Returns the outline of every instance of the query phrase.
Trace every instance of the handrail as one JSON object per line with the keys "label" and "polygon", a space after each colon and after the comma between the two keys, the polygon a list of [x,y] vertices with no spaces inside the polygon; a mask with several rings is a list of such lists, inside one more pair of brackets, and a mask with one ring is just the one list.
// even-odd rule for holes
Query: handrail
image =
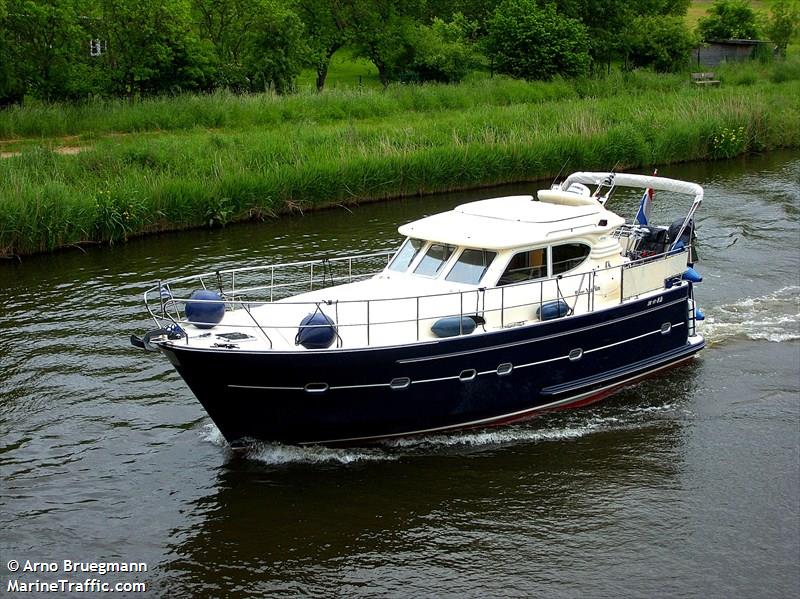
{"label": "handrail", "polygon": [[[374,326],[414,323],[416,331],[414,338],[420,339],[420,321],[428,321],[441,318],[465,316],[464,294],[476,293],[475,314],[491,315],[499,312],[499,327],[507,327],[507,311],[538,305],[541,309],[545,303],[561,298],[568,302],[573,311],[578,305],[580,296],[587,295],[586,308],[588,313],[595,309],[599,275],[619,271],[619,302],[623,303],[629,299],[625,297],[624,286],[625,271],[659,262],[690,251],[690,246],[612,266],[531,281],[523,281],[498,287],[479,287],[439,293],[396,297],[341,300],[331,300],[329,305],[343,306],[361,304],[366,306],[366,320],[336,322],[338,328],[366,327],[367,347],[371,344]],[[304,266],[320,264],[322,260],[311,260],[301,262],[215,271],[211,274],[230,274],[256,271],[269,272],[271,286],[231,289],[231,294],[223,293],[223,300],[204,300],[176,297],[171,288],[179,282],[198,281],[205,287],[204,280],[210,274],[196,275],[161,281],[144,293],[145,306],[157,325],[167,320],[176,324],[192,324],[180,319],[181,307],[188,302],[215,303],[222,301],[229,310],[244,309],[253,325],[235,324],[230,326],[236,328],[258,328],[272,348],[273,342],[266,330],[296,329],[298,324],[265,324],[262,314],[252,314],[252,308],[272,305],[281,307],[308,306],[312,310],[320,301],[293,301],[289,298],[273,302],[273,290],[307,283],[307,281],[275,283],[275,270],[285,266]],[[413,302],[407,309],[413,316],[396,320],[374,320],[374,307],[389,302]],[[458,301],[457,314],[447,309],[447,313],[421,314],[420,300],[430,301],[448,296]],[[328,280],[343,281],[368,275],[352,274],[353,260],[382,257],[384,252],[330,259],[348,263],[348,275]],[[532,302],[506,304],[508,291],[524,287],[532,288]],[[244,299],[244,293],[252,290],[270,291],[270,301]],[[577,282],[577,286],[565,290],[575,289],[574,293],[563,296],[560,285]],[[158,292],[158,312],[152,309],[148,298]],[[552,297],[546,297],[546,286],[556,283],[556,294]],[[660,286],[633,292],[636,296],[665,287],[662,280]],[[490,294],[491,305],[486,307],[486,294]],[[463,335],[463,323],[459,323],[459,332]],[[479,293],[483,295],[483,306],[481,306]],[[467,308],[466,316],[474,312]],[[176,319],[171,316],[171,311],[175,312]],[[500,301],[496,303],[498,293]]]}

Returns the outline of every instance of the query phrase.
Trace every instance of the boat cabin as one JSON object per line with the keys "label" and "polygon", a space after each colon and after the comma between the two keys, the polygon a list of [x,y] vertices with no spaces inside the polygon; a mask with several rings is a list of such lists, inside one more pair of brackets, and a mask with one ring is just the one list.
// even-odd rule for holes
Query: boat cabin
{"label": "boat cabin", "polygon": [[546,189],[537,200],[528,195],[498,198],[473,202],[459,206],[450,211],[427,217],[400,227],[399,231],[406,239],[379,279],[405,278],[410,284],[420,277],[441,281],[444,288],[458,290],[467,287],[495,287],[555,277],[598,265],[608,266],[621,263],[621,250],[618,240],[610,236],[625,220],[607,210],[596,199],[581,194],[585,201],[579,204],[569,204],[562,198],[575,202],[574,193],[559,193]]}

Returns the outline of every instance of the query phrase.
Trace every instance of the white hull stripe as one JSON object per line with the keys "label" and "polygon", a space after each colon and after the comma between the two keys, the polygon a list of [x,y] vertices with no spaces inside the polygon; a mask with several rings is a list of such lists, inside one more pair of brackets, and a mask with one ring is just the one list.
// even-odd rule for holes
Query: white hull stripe
{"label": "white hull stripe", "polygon": [[[303,391],[304,387],[261,386],[255,385],[243,385],[229,384],[227,388],[259,390],[280,391]],[[652,335],[661,333],[660,327],[659,329],[627,339],[592,349],[583,351],[583,355],[599,351],[644,338]],[[328,390],[343,390],[384,387],[390,387],[391,383],[377,383],[375,384],[330,386]],[[566,355],[519,365],[513,365],[513,370],[530,367],[563,360],[568,360],[570,355]],[[459,380],[459,375],[410,381],[412,385],[453,380]],[[476,376],[481,376],[497,374],[496,368],[492,370],[478,372]],[[684,325],[684,323],[677,323],[672,325],[673,329]]]}
{"label": "white hull stripe", "polygon": [[586,392],[567,398],[539,406],[502,415],[459,424],[384,435],[357,437],[310,442],[301,442],[300,445],[308,445],[380,440],[433,433],[444,432],[476,427],[487,424],[558,407],[581,400],[647,376],[693,358],[694,354],[687,356],[681,357],[661,366],[591,391]]}

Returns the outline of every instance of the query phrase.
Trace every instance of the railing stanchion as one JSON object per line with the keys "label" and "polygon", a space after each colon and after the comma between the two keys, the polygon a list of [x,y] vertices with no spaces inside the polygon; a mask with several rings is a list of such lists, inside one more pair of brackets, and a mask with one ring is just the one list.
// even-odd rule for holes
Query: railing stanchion
{"label": "railing stanchion", "polygon": [[420,300],[419,296],[416,296],[415,301],[416,299],[416,320],[415,318],[416,324],[416,340],[419,341],[419,324],[420,308],[419,304]]}
{"label": "railing stanchion", "polygon": [[544,287],[544,282],[546,281],[541,281],[540,284],[540,300],[539,305],[540,303],[539,309],[538,316],[539,314],[539,319],[542,320],[543,312]]}
{"label": "railing stanchion", "polygon": [[[162,317],[166,317],[165,304],[162,292],[162,281],[160,278],[158,281],[158,293],[161,311]],[[145,296],[146,298],[146,293]]]}
{"label": "railing stanchion", "polygon": [[500,289],[501,293],[501,306],[500,310],[501,314],[500,313],[501,328],[504,328],[504,309],[505,305],[504,298],[504,291],[505,287],[501,287]]}
{"label": "railing stanchion", "polygon": [[270,292],[270,302],[274,301],[273,300],[274,280],[274,270],[275,272],[274,266],[271,266],[271,271]]}
{"label": "railing stanchion", "polygon": [[370,344],[370,300],[366,300],[366,312],[367,314],[366,323],[367,331],[366,329],[367,339],[367,346],[371,345]]}
{"label": "railing stanchion", "polygon": [[460,299],[459,322],[459,335],[463,335],[463,292],[459,292]]}
{"label": "railing stanchion", "polygon": [[310,265],[310,290],[313,291],[313,286],[314,268],[314,264],[313,261]]}
{"label": "railing stanchion", "polygon": [[620,269],[620,304],[622,304],[624,300],[624,273],[625,269],[623,264],[619,267]]}

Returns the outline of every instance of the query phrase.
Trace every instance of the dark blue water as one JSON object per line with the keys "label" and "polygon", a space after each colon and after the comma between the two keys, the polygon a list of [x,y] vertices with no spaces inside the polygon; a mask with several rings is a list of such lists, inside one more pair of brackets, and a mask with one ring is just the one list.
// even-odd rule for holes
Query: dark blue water
{"label": "dark blue water", "polygon": [[[323,212],[279,221],[143,239],[125,245],[32,258],[0,265],[0,593],[7,594],[8,580],[138,580],[147,583],[146,596],[481,596],[613,597],[624,596],[783,597],[800,595],[800,156],[795,152],[728,162],[661,168],[662,175],[696,181],[706,188],[706,200],[698,216],[703,283],[697,288],[710,346],[691,365],[626,390],[599,405],[493,431],[433,437],[366,449],[330,449],[264,445],[241,457],[228,449],[191,393],[162,357],[131,350],[126,336],[147,329],[139,294],[158,277],[250,261],[279,262],[326,254],[372,251],[397,244],[397,225],[470,199],[536,189],[538,185],[415,199]],[[135,575],[10,574],[9,560],[146,561],[149,571]],[[657,193],[654,218],[668,223],[686,207]],[[638,200],[636,194],[617,197],[612,208],[631,218]]]}

